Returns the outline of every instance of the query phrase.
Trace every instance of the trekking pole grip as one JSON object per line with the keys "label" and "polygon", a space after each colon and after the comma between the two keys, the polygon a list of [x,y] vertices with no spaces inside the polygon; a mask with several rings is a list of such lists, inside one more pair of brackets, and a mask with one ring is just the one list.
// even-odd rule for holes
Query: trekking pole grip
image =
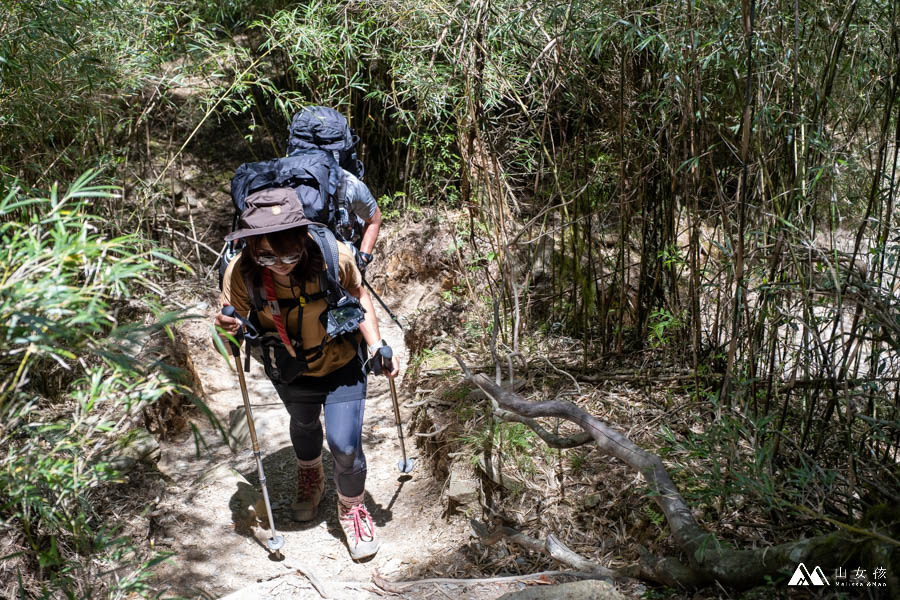
{"label": "trekking pole grip", "polygon": [[[227,305],[222,308],[222,313],[224,316],[240,319],[239,315],[236,314],[234,307],[230,305]],[[238,357],[240,356],[240,349],[239,345],[229,340],[229,345],[231,349],[232,355]]]}
{"label": "trekking pole grip", "polygon": [[382,365],[384,370],[389,374],[393,369],[393,352],[390,346],[384,346],[379,349],[379,352],[382,358]]}

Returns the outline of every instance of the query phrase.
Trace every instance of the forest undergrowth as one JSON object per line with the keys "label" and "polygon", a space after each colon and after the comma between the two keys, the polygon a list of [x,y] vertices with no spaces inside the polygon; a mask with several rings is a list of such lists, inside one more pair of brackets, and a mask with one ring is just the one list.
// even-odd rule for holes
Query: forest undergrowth
{"label": "forest undergrowth", "polygon": [[[298,5],[274,0],[167,3],[150,0],[26,0],[6,3],[0,22],[0,238],[5,252],[0,301],[0,478],[3,590],[30,597],[150,595],[140,575],[157,556],[111,526],[109,499],[124,482],[121,466],[103,459],[159,398],[190,397],[190,386],[166,365],[165,353],[141,354],[147,339],[165,339],[176,307],[164,290],[183,277],[213,283],[218,246],[200,198],[218,198],[228,211],[227,180],[238,163],[282,155],[288,118],[303,104],[326,104],[344,111],[360,135],[368,182],[388,220],[433,214],[452,239],[440,262],[447,274],[436,314],[412,316],[421,327],[409,344],[426,387],[440,389],[438,402],[418,410],[424,432],[446,425],[442,435],[422,438],[434,454],[466,452],[484,485],[472,518],[490,527],[519,528],[538,541],[554,533],[596,565],[623,570],[636,565],[650,596],[678,588],[758,587],[781,594],[795,564],[772,550],[752,574],[727,551],[758,553],[806,539],[805,556],[825,568],[865,569],[872,594],[900,591],[900,474],[900,242],[896,193],[900,146],[900,35],[897,3],[871,0],[841,3],[677,2],[569,3],[328,1]],[[657,466],[631,467],[565,417],[518,420],[473,379],[462,380],[454,355],[530,402],[562,400],[597,417],[655,456],[689,510],[674,510]],[[550,565],[547,555],[478,542],[471,553],[494,573]],[[185,149],[209,162],[184,167]],[[716,537],[696,536],[687,514]],[[435,459],[435,474],[446,477],[453,465]]]}

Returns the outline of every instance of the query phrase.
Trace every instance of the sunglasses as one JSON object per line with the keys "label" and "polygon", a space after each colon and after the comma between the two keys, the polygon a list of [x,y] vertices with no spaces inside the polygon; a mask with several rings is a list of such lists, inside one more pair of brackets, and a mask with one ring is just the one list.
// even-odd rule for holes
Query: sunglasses
{"label": "sunglasses", "polygon": [[261,255],[255,257],[255,262],[262,266],[273,266],[279,263],[291,265],[299,262],[301,255],[299,254],[287,255],[289,256]]}

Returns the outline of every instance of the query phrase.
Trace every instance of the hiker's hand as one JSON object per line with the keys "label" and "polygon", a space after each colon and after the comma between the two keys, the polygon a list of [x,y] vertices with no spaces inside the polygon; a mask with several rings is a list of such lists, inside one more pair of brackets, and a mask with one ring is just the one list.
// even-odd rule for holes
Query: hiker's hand
{"label": "hiker's hand", "polygon": [[[233,336],[236,337],[241,328],[241,323],[237,318],[224,315],[220,309],[220,312],[216,314],[214,322],[216,327]],[[220,334],[219,336],[223,344],[227,347],[230,342],[227,338]]]}
{"label": "hiker's hand", "polygon": [[399,362],[394,359],[392,350],[389,346],[385,345],[378,348],[375,353],[370,359],[372,370],[375,375],[384,375],[393,379],[399,372]]}

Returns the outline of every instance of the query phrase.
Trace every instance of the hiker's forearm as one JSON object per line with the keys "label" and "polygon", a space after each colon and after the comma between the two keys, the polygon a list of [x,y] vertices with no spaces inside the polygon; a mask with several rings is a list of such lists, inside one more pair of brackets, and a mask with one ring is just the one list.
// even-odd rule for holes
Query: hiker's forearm
{"label": "hiker's forearm", "polygon": [[380,208],[376,208],[376,210],[372,217],[367,221],[360,245],[360,251],[367,254],[372,254],[379,232],[382,221],[382,217]]}
{"label": "hiker's forearm", "polygon": [[369,293],[364,287],[360,287],[358,298],[362,306],[366,312],[366,318],[360,325],[360,330],[362,333],[366,344],[370,346],[375,344],[381,340],[381,336],[375,311],[373,302]]}
{"label": "hiker's forearm", "polygon": [[[361,286],[357,288],[360,292],[359,299],[361,304],[369,316],[360,325],[360,330],[363,334],[366,343],[368,347],[381,346],[381,336],[371,296],[366,289]],[[383,352],[379,350],[375,355],[370,356],[370,360],[377,360],[381,367],[374,372],[390,378],[394,378],[398,375],[400,366],[399,359],[385,349]],[[372,354],[367,351],[367,355]]]}

